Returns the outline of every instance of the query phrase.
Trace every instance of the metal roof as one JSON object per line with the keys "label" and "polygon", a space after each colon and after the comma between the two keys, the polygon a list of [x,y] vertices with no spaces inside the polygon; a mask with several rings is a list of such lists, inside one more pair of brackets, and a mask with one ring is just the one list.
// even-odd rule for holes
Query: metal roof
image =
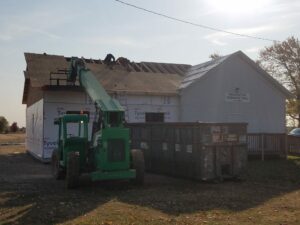
{"label": "metal roof", "polygon": [[184,78],[181,83],[180,88],[181,89],[185,88],[206,74],[206,73],[219,65],[229,57],[230,55],[226,56],[224,56],[216,59],[190,67],[187,72],[185,77]]}
{"label": "metal roof", "polygon": [[218,58],[201,64],[196,65],[191,67],[187,70],[186,75],[182,81],[180,86],[179,89],[183,89],[186,88],[195,82],[197,82],[207,75],[208,73],[218,67],[228,59],[235,56],[240,57],[243,61],[249,65],[255,70],[265,79],[278,90],[284,95],[288,98],[292,98],[293,96],[288,90],[275,79],[271,76],[264,70],[246,55],[241,51],[237,51],[237,52],[224,56]]}

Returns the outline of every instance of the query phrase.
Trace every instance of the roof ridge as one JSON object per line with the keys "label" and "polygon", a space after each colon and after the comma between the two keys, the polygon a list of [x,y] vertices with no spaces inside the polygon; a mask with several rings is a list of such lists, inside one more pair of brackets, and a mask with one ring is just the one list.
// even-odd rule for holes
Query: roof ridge
{"label": "roof ridge", "polygon": [[225,56],[217,57],[219,58],[215,59],[190,67],[185,75],[183,80],[181,82],[179,89],[182,89],[187,87],[191,84],[197,80],[201,78],[210,71],[221,64],[222,63],[227,59],[238,52],[236,52]]}
{"label": "roof ridge", "polygon": [[239,50],[240,51],[237,51],[233,53],[218,57],[219,58],[209,60],[198,64],[191,66],[193,67],[202,65],[206,64],[210,64],[218,61],[223,60],[226,58],[228,58],[236,54],[241,53],[243,52]]}
{"label": "roof ridge", "polygon": [[[177,63],[155,62],[151,62],[141,61],[139,62],[127,60],[129,61],[124,63],[117,63],[116,65],[120,66],[130,72],[145,72],[156,73],[173,74],[177,74],[181,76],[184,76],[186,72],[193,65],[187,64]],[[39,53],[25,52],[24,54],[26,62],[31,59],[37,59],[37,58],[46,56],[51,57],[62,57],[68,62],[69,62],[71,57],[66,56],[62,55],[52,55],[45,53]],[[90,63],[103,64],[103,59],[88,58],[82,57],[86,62],[86,63]],[[117,59],[121,58],[125,58],[123,57],[120,57]]]}
{"label": "roof ridge", "polygon": [[[178,65],[187,66],[193,66],[190,64],[182,63],[178,63],[162,62],[145,61],[131,61],[129,62],[138,63],[146,63],[163,64]],[[41,53],[29,52],[24,52],[24,55],[32,55],[49,56],[55,56],[67,58],[71,58],[71,56],[60,55],[56,54],[49,54],[45,52]],[[95,60],[99,60],[99,57],[98,59],[96,58],[87,58],[82,56],[83,59],[91,60],[89,59]],[[120,55],[119,59],[121,57]]]}
{"label": "roof ridge", "polygon": [[160,62],[146,61],[141,61],[138,63],[148,63],[161,64],[165,64],[176,65],[191,66],[193,66],[191,64],[179,63],[174,63],[164,62]]}

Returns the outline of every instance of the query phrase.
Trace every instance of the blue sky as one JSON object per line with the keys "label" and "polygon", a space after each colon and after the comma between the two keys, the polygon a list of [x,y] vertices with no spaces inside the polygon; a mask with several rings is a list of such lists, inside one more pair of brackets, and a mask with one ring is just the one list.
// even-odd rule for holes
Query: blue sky
{"label": "blue sky", "polygon": [[[257,58],[258,51],[272,42],[239,37],[198,28],[152,15],[123,5],[112,0],[91,0],[55,1],[29,0],[25,1],[9,0],[0,0],[0,79],[0,115],[5,116],[10,122],[17,121],[20,125],[25,126],[25,106],[21,104],[24,80],[23,72],[26,66],[23,52],[29,52],[55,54],[69,56],[83,56],[87,58],[104,58],[107,53],[113,53],[116,57],[123,56],[134,61],[149,61],[197,64],[208,60],[211,53],[217,52],[222,55],[241,50],[253,59]],[[124,0],[130,3],[175,17],[193,22],[248,35],[260,36],[281,41],[292,35],[300,37],[300,1],[292,0],[189,0],[154,0],[150,1],[134,0]]]}

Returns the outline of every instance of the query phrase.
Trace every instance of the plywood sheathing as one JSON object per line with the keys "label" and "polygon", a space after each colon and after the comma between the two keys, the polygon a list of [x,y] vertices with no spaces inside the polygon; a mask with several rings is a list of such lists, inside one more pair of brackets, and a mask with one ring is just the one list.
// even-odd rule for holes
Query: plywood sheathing
{"label": "plywood sheathing", "polygon": [[[191,65],[145,62],[138,63],[132,62],[127,65],[117,64],[113,66],[106,66],[101,60],[85,59],[86,65],[93,72],[100,82],[108,92],[124,92],[134,94],[165,95],[177,95],[180,84],[184,73]],[[25,53],[25,57],[27,64],[27,68],[25,72],[26,78],[30,80],[30,85],[24,85],[23,103],[25,104],[28,94],[28,89],[36,87],[40,88],[50,84],[50,73],[60,70],[65,70],[69,68],[70,63],[70,59],[63,56],[42,54]]]}

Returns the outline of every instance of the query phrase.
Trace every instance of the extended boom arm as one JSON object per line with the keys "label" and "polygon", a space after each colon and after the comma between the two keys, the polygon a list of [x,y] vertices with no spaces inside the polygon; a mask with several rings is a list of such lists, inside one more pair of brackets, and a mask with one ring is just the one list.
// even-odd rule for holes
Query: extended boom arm
{"label": "extended boom arm", "polygon": [[[96,107],[99,108],[103,117],[102,119],[105,126],[115,126],[113,127],[123,126],[124,109],[123,108],[118,101],[110,97],[91,71],[91,70],[87,68],[83,60],[75,57],[72,57],[71,61],[70,72],[68,76],[68,81],[74,83],[75,83],[77,75],[78,76],[81,87],[83,87],[85,91],[95,103]],[[100,115],[99,118],[101,120]]]}

